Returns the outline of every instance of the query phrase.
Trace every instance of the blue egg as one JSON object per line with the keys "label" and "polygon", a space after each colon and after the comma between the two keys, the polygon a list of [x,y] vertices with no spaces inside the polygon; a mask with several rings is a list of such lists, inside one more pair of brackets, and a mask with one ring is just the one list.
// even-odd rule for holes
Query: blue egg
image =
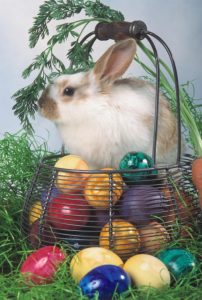
{"label": "blue egg", "polygon": [[120,294],[128,290],[131,284],[131,280],[128,274],[121,268],[117,266],[113,265],[103,265],[93,269],[82,278],[79,284],[83,294],[87,296],[91,299],[97,294],[100,295],[95,299],[102,300],[111,300],[114,293]]}

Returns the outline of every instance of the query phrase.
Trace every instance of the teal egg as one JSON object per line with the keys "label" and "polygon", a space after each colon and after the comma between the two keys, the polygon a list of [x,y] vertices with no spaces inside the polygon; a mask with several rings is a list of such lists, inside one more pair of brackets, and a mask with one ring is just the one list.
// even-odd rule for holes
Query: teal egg
{"label": "teal egg", "polygon": [[179,278],[195,269],[196,269],[196,260],[194,256],[188,251],[184,249],[178,248],[169,248],[171,249],[166,249],[160,252],[157,256],[167,267],[170,272],[177,281]]}
{"label": "teal egg", "polygon": [[154,167],[154,163],[152,158],[148,155],[142,152],[129,152],[122,158],[119,165],[119,169],[122,170],[127,170],[129,171],[134,170],[134,172],[131,172],[123,173],[122,176],[124,180],[127,184],[133,184],[138,181],[151,178],[151,175],[157,175],[157,170],[147,170],[148,168],[152,168]]}

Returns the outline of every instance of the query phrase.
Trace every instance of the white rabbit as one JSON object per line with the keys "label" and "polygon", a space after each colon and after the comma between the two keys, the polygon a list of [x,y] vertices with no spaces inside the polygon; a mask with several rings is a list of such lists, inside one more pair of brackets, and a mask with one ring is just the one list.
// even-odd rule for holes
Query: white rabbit
{"label": "white rabbit", "polygon": [[[96,63],[93,69],[87,72],[79,73],[71,75],[62,75],[57,78],[54,83],[47,87],[39,100],[39,104],[40,110],[43,116],[55,122],[58,128],[65,145],[71,154],[80,155],[93,168],[118,167],[121,158],[127,153],[131,151],[141,151],[147,154],[151,155],[152,151],[154,120],[155,96],[155,87],[151,84],[144,80],[138,79],[118,79],[127,69],[133,60],[136,50],[136,43],[134,39],[127,39],[118,42],[109,48]],[[164,96],[160,94],[159,124],[158,129],[157,152],[157,162],[168,164],[176,161],[177,141],[177,124],[175,116],[171,111],[168,102]]]}

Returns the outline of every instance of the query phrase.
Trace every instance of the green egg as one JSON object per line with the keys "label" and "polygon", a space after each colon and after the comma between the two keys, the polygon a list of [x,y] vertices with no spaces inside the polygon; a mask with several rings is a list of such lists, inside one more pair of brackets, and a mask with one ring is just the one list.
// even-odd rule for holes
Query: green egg
{"label": "green egg", "polygon": [[148,155],[142,152],[129,152],[122,158],[119,165],[119,169],[122,170],[126,170],[130,171],[132,170],[135,172],[131,172],[123,173],[122,176],[124,180],[127,184],[132,184],[141,180],[151,178],[151,175],[157,175],[158,171],[154,169],[152,170],[147,170],[148,168],[152,168],[154,167],[154,163],[152,158]]}
{"label": "green egg", "polygon": [[167,267],[170,272],[176,280],[177,280],[192,271],[196,269],[196,260],[194,256],[188,251],[184,249],[178,248],[169,248],[171,249],[166,249],[160,252],[157,256]]}

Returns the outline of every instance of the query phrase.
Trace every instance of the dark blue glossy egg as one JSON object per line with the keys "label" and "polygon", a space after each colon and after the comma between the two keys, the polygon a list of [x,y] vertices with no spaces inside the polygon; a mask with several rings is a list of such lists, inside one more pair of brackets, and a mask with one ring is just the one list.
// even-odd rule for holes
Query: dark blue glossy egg
{"label": "dark blue glossy egg", "polygon": [[93,269],[82,278],[79,284],[83,294],[87,296],[91,299],[97,294],[100,295],[95,299],[102,300],[111,300],[114,293],[120,294],[128,290],[131,284],[131,280],[128,274],[121,268],[117,266],[113,265],[103,265]]}

